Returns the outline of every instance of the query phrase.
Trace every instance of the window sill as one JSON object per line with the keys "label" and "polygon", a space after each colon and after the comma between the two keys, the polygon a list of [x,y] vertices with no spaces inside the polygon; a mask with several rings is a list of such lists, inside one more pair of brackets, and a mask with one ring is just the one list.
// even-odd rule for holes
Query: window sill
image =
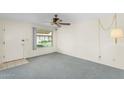
{"label": "window sill", "polygon": [[50,46],[46,47],[37,47],[37,49],[49,48],[55,48],[53,46]]}

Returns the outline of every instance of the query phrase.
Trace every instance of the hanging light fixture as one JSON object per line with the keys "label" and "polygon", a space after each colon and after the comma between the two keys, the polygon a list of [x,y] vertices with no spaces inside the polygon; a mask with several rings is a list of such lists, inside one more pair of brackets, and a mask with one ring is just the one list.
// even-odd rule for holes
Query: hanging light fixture
{"label": "hanging light fixture", "polygon": [[114,39],[115,43],[116,45],[118,41],[118,39],[123,38],[124,35],[122,29],[118,27],[117,22],[117,15],[116,14],[114,15],[115,21],[115,27],[112,29],[110,34],[113,39]]}
{"label": "hanging light fixture", "polygon": [[[99,54],[98,58],[101,59],[102,55],[101,57],[102,54],[101,47],[102,49],[101,44],[101,33],[100,35],[101,30],[106,31],[110,31],[111,30],[110,34],[111,38],[113,38],[116,45],[118,41],[118,39],[119,39],[123,37],[124,37],[124,34],[121,28],[118,27],[117,20],[117,15],[116,13],[113,17],[111,24],[107,27],[104,27],[100,19],[98,21],[98,50],[99,48],[98,52],[99,50]],[[113,27],[114,24],[114,29]]]}
{"label": "hanging light fixture", "polygon": [[115,43],[116,45],[118,40],[119,39],[123,37],[123,31],[119,28],[115,28],[113,29],[112,29],[111,33],[111,37],[114,39]]}
{"label": "hanging light fixture", "polygon": [[[113,18],[112,22],[108,28],[105,28],[102,24],[100,20],[99,21],[99,27],[103,29],[104,30],[110,30],[111,28],[110,36],[112,37],[110,38],[113,38],[116,45],[118,41],[118,39],[119,39],[123,37],[124,37],[124,35],[122,29],[118,27],[117,20],[117,15],[116,13],[113,17]],[[112,29],[111,29],[113,27],[114,24],[114,28]]]}

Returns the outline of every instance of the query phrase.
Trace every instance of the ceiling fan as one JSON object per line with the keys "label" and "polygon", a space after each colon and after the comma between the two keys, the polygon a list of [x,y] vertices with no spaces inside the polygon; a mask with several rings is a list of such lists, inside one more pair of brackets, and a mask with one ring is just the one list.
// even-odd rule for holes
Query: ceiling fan
{"label": "ceiling fan", "polygon": [[51,25],[56,25],[57,27],[61,27],[61,25],[71,25],[71,23],[66,23],[62,22],[62,20],[57,16],[59,15],[55,14],[52,20]]}

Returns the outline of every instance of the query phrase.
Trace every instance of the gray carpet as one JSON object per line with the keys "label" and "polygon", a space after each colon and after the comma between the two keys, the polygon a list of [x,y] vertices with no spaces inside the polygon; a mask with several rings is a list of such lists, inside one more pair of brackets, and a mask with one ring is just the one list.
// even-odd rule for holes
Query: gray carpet
{"label": "gray carpet", "polygon": [[41,56],[28,59],[30,62],[30,63],[20,66],[5,70],[1,71],[0,72],[0,78],[3,79],[119,79],[124,78],[124,70],[122,70],[107,66],[103,65],[88,61],[80,59],[70,56],[58,53],[53,53],[49,54]]}

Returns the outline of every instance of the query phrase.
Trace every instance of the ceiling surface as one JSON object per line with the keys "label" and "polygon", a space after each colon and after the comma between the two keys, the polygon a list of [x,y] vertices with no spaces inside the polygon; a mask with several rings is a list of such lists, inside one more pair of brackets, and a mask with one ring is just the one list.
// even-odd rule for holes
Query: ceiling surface
{"label": "ceiling surface", "polygon": [[[21,21],[33,23],[42,24],[46,25],[49,24],[54,16],[55,13],[0,13],[0,20],[10,20]],[[101,17],[106,17],[106,16],[110,17],[114,15],[111,13],[57,13],[59,17],[64,21],[62,22],[69,22],[74,23],[82,21],[92,20],[96,19],[95,20]],[[120,16],[124,16],[124,14],[117,14]]]}

